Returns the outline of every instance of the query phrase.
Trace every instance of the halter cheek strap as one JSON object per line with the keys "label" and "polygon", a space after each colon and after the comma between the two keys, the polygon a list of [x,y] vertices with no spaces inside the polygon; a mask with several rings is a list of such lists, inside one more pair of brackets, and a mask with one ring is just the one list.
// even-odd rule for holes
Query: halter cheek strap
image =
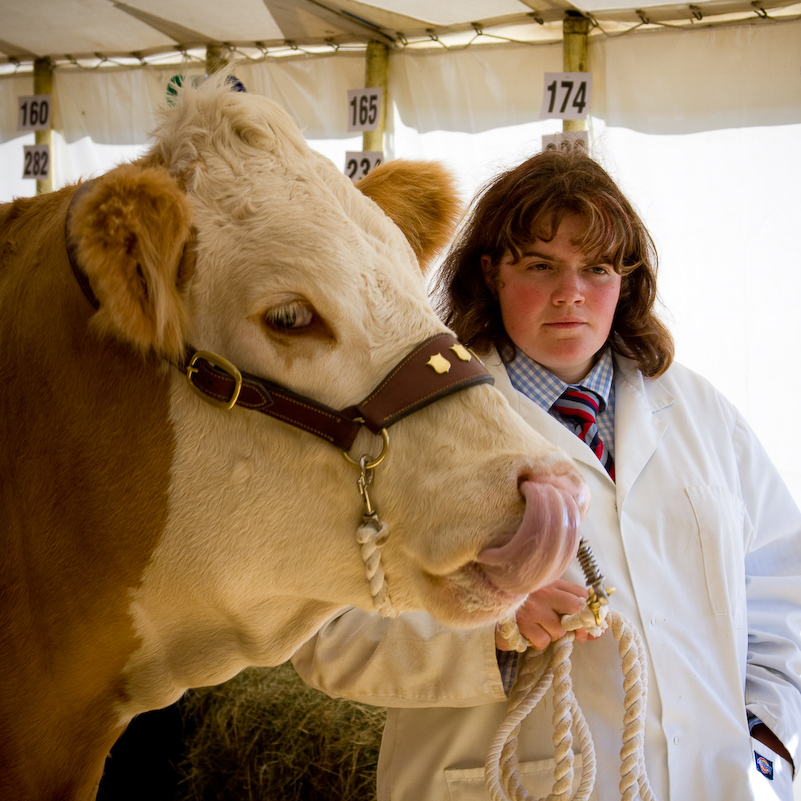
{"label": "halter cheek strap", "polygon": [[207,352],[196,352],[188,359],[186,370],[191,386],[207,400],[230,409],[237,405],[267,414],[325,439],[345,451],[349,450],[362,426],[377,434],[414,412],[446,396],[478,384],[493,383],[493,379],[481,362],[449,333],[440,333],[429,338],[412,349],[362,402],[343,410],[336,410],[266,379],[239,371],[227,361]]}
{"label": "halter cheek strap", "polygon": [[[191,387],[208,402],[228,410],[238,406],[260,412],[318,436],[344,451],[349,451],[362,426],[377,435],[408,415],[446,396],[473,386],[494,381],[480,360],[450,333],[439,333],[418,344],[395,366],[362,402],[343,410],[334,409],[267,379],[243,372],[222,356],[187,346],[183,363],[177,366],[185,372]],[[96,310],[101,306],[81,265],[69,229],[74,200],[92,184],[91,180],[80,187],[71,200],[65,220],[66,248],[73,273],[86,298]]]}

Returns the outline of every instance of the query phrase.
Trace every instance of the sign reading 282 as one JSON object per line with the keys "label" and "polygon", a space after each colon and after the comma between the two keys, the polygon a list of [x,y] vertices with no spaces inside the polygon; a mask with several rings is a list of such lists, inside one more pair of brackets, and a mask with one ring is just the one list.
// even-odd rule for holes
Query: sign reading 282
{"label": "sign reading 282", "polygon": [[579,72],[577,73],[545,73],[543,100],[540,118],[555,118],[571,120],[582,120],[587,118],[591,99],[592,87],[592,73]]}
{"label": "sign reading 282", "polygon": [[24,157],[23,179],[33,179],[46,180],[50,175],[50,153],[48,144],[38,144],[23,147]]}

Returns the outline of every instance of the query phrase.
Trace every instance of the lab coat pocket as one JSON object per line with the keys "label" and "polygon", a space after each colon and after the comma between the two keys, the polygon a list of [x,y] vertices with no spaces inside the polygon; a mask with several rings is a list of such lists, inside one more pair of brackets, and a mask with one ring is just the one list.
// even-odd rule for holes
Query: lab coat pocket
{"label": "lab coat pocket", "polygon": [[792,770],[789,764],[772,750],[756,739],[751,738],[753,758],[750,780],[756,801],[793,801]]}
{"label": "lab coat pocket", "polygon": [[743,501],[724,487],[708,486],[686,487],[685,492],[692,507],[697,527],[698,540],[705,576],[710,609],[713,615],[740,617],[745,584],[744,563],[743,528],[745,511]]}
{"label": "lab coat pocket", "polygon": [[[484,767],[464,769],[445,769],[445,776],[449,792],[448,801],[490,801],[490,795],[487,787]],[[555,763],[553,758],[528,762],[520,762],[518,768],[521,784],[533,798],[544,798],[551,794],[553,788]],[[574,754],[574,775],[572,789],[572,794],[576,793],[581,781],[581,773],[582,759],[580,754]],[[589,797],[589,801],[599,801],[594,789]]]}

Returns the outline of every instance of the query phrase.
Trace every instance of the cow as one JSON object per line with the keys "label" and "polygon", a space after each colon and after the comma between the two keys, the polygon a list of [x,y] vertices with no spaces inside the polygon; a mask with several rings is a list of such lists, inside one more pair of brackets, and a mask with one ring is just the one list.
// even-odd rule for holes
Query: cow
{"label": "cow", "polygon": [[[330,162],[309,147],[291,118],[265,97],[227,90],[222,80],[184,87],[159,121],[146,155],[84,183],[0,206],[0,536],[0,797],[6,801],[86,801],[93,799],[110,746],[136,714],[173,703],[189,687],[219,684],[247,666],[282,664],[332,613],[348,604],[373,609],[382,590],[394,613],[422,608],[451,626],[489,624],[511,613],[530,591],[557,576],[576,552],[578,523],[588,504],[587,492],[571,461],[525,426],[488,382],[479,361],[453,338],[431,309],[419,265],[438,248],[455,200],[432,166],[395,168],[364,187],[387,205],[397,224]],[[356,536],[369,525],[381,533],[372,543],[381,565],[366,556]]]}

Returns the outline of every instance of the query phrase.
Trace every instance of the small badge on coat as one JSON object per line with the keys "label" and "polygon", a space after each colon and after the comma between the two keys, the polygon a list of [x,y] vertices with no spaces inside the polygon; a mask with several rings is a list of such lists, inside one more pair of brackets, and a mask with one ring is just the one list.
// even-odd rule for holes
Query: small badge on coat
{"label": "small badge on coat", "polygon": [[765,757],[755,752],[754,753],[757,770],[769,780],[773,780],[774,774],[773,762]]}

